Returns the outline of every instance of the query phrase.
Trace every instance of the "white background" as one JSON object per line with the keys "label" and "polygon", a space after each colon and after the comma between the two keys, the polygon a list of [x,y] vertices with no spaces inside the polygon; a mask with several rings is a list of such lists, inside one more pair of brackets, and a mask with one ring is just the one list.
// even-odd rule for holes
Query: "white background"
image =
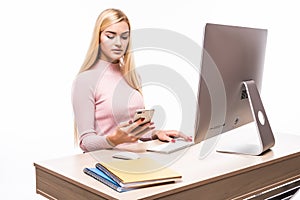
{"label": "white background", "polygon": [[183,1],[161,0],[142,1],[138,0],[38,0],[13,0],[0,2],[0,70],[0,89],[1,93],[0,106],[0,157],[1,161],[0,170],[0,191],[1,199],[43,199],[35,193],[35,179],[33,162],[79,153],[73,146],[73,116],[71,104],[71,84],[84,58],[91,36],[94,24],[99,13],[104,9],[111,7],[119,8],[125,12],[131,21],[132,29],[145,28],[161,28],[173,30],[190,38],[201,46],[202,42],[204,24],[208,22],[264,28],[269,30],[262,94],[262,98],[274,133],[288,133],[300,135],[299,120],[300,111],[299,100],[299,73],[300,61],[299,56],[300,36],[300,27],[299,22],[300,14],[296,1],[263,1],[259,0],[243,1],[233,0],[221,1],[187,0]]}

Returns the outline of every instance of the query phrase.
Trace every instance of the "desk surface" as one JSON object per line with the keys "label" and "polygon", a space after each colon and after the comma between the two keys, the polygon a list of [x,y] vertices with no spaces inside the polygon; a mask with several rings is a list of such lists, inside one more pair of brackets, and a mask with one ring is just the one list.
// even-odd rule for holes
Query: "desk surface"
{"label": "desk surface", "polygon": [[[37,193],[41,194],[51,199],[63,197],[70,197],[71,200],[73,195],[77,195],[78,199],[90,198],[91,199],[152,199],[156,198],[167,199],[174,199],[174,194],[178,198],[188,195],[191,197],[198,195],[205,195],[206,199],[242,198],[256,194],[292,180],[297,180],[300,176],[300,137],[298,136],[285,134],[275,135],[276,143],[271,150],[260,156],[252,156],[235,154],[219,153],[213,150],[209,155],[203,158],[198,158],[203,146],[201,143],[184,150],[171,155],[144,152],[139,155],[150,157],[159,161],[163,161],[166,165],[182,174],[182,181],[172,184],[151,187],[120,193],[115,191],[89,176],[83,173],[83,167],[93,167],[98,162],[104,160],[112,160],[111,155],[116,151],[108,150],[103,150],[84,154],[80,154],[51,160],[37,162],[33,163],[36,169]],[[87,192],[92,195],[89,197],[85,197]],[[81,190],[76,192],[77,188]]]}

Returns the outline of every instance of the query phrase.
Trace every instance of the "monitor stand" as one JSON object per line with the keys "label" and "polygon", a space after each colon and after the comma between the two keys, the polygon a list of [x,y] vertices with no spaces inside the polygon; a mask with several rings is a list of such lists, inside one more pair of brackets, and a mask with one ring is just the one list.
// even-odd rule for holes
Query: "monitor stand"
{"label": "monitor stand", "polygon": [[[255,83],[252,79],[249,81],[244,81],[243,84],[245,87],[247,94],[251,111],[253,118],[253,122],[254,128],[246,129],[253,131],[253,130],[257,133],[256,138],[257,139],[254,144],[242,143],[235,141],[230,140],[230,141],[224,143],[217,147],[217,152],[232,153],[236,153],[252,155],[259,155],[271,148],[275,143],[274,135],[272,131],[266,114],[263,105],[261,98]],[[234,129],[233,131],[238,131],[237,136],[242,137],[244,130],[242,129],[250,125],[251,127],[251,123],[247,124],[249,125],[245,125],[239,128]]]}

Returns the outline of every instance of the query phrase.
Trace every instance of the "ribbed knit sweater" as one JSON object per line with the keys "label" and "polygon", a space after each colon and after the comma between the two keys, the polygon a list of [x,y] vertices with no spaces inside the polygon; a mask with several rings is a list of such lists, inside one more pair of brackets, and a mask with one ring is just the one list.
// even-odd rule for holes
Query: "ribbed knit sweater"
{"label": "ribbed knit sweater", "polygon": [[119,123],[128,121],[133,118],[136,109],[144,108],[144,103],[142,95],[128,84],[120,71],[119,64],[113,64],[99,59],[92,68],[79,74],[74,80],[72,90],[72,100],[74,115],[79,137],[79,147],[85,152],[109,148],[113,147],[106,141],[106,136],[114,132]]}

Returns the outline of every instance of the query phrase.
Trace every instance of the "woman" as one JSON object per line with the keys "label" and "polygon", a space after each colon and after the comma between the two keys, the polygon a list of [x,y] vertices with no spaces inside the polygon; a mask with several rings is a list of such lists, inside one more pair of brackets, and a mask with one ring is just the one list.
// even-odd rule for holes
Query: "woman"
{"label": "woman", "polygon": [[174,141],[171,137],[182,137],[187,140],[191,139],[177,131],[154,130],[153,121],[142,125],[142,119],[135,122],[131,121],[136,110],[144,108],[144,104],[140,82],[135,71],[135,66],[131,50],[130,33],[131,30],[129,20],[123,12],[117,9],[107,9],[100,14],[96,22],[90,46],[82,66],[73,84],[72,98],[75,120],[75,140],[79,140],[79,146],[85,152],[103,149],[112,148],[123,143],[132,143],[141,138],[135,137],[136,134],[142,135],[143,139],[152,139],[157,138],[161,140]]}

